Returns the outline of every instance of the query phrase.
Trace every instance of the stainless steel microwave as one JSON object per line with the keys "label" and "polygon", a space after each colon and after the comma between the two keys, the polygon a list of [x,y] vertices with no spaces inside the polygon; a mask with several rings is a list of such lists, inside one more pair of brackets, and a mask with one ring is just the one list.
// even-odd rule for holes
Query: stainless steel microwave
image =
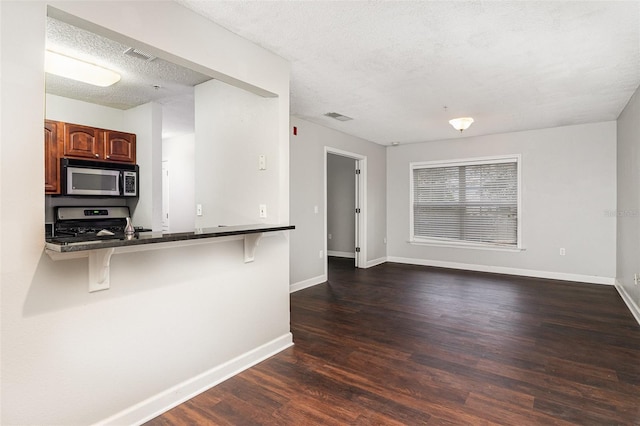
{"label": "stainless steel microwave", "polygon": [[61,171],[62,195],[77,196],[126,197],[137,197],[139,190],[139,165],[101,162],[63,158],[61,162]]}

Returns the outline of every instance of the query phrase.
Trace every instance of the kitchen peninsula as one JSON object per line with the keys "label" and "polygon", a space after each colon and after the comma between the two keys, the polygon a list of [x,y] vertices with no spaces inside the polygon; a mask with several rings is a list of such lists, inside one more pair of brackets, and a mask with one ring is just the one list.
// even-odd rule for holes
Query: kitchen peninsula
{"label": "kitchen peninsula", "polygon": [[46,239],[46,249],[52,251],[62,253],[66,253],[117,247],[128,247],[142,245],[174,242],[236,236],[291,230],[296,228],[292,225],[281,225],[256,224],[248,225],[228,226],[198,229],[193,232],[170,233],[154,232],[145,232],[137,233],[131,238],[112,239],[76,242],[67,242],[62,238],[58,238],[54,237]]}
{"label": "kitchen peninsula", "polygon": [[52,237],[46,239],[46,252],[50,258],[56,261],[88,257],[89,267],[89,274],[88,291],[92,292],[110,289],[110,263],[112,255],[116,254],[176,247],[176,246],[218,242],[242,239],[244,246],[244,263],[254,262],[256,248],[263,234],[296,229],[291,225],[279,225],[255,224],[253,225],[225,226],[201,229],[197,229],[193,232],[172,233],[152,232],[143,232],[117,239],[99,239],[77,242],[67,242],[65,237]]}

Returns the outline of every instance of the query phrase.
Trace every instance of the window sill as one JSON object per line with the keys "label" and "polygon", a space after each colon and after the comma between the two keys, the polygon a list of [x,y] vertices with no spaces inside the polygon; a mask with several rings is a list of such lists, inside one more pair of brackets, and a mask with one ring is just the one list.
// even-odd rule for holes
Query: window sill
{"label": "window sill", "polygon": [[495,251],[510,252],[521,252],[527,250],[524,248],[484,245],[480,245],[460,243],[449,243],[441,242],[425,241],[409,240],[408,243],[412,245],[427,246],[449,248],[457,248],[479,250]]}

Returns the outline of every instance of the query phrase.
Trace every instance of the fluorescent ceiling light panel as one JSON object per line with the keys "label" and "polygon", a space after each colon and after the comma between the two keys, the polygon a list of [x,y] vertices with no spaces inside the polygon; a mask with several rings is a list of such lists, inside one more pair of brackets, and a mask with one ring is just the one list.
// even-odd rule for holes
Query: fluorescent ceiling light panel
{"label": "fluorescent ceiling light panel", "polygon": [[45,53],[45,72],[66,78],[102,87],[107,87],[112,85],[119,81],[121,77],[118,73],[99,66],[47,50]]}

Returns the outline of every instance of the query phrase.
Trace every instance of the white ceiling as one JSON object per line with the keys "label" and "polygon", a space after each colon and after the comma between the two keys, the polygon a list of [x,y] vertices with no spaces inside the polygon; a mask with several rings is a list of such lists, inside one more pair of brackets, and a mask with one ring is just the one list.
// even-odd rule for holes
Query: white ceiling
{"label": "white ceiling", "polygon": [[174,135],[193,133],[194,123],[194,113],[193,86],[211,79],[210,77],[158,58],[149,61],[123,54],[130,47],[56,19],[49,17],[47,21],[47,49],[108,68],[121,74],[121,80],[112,86],[106,87],[99,87],[49,74],[45,74],[45,85],[47,93],[124,110],[153,101],[161,104],[163,108],[163,135]]}
{"label": "white ceiling", "polygon": [[[394,142],[408,143],[560,126],[616,119],[640,83],[640,1],[634,1],[494,1],[264,1],[214,1],[176,0],[181,4],[290,61],[292,65],[291,86],[291,114],[384,145]],[[461,135],[449,126],[448,119],[461,116],[472,116],[477,121]],[[352,117],[352,121],[342,122],[323,116],[329,111]]]}

